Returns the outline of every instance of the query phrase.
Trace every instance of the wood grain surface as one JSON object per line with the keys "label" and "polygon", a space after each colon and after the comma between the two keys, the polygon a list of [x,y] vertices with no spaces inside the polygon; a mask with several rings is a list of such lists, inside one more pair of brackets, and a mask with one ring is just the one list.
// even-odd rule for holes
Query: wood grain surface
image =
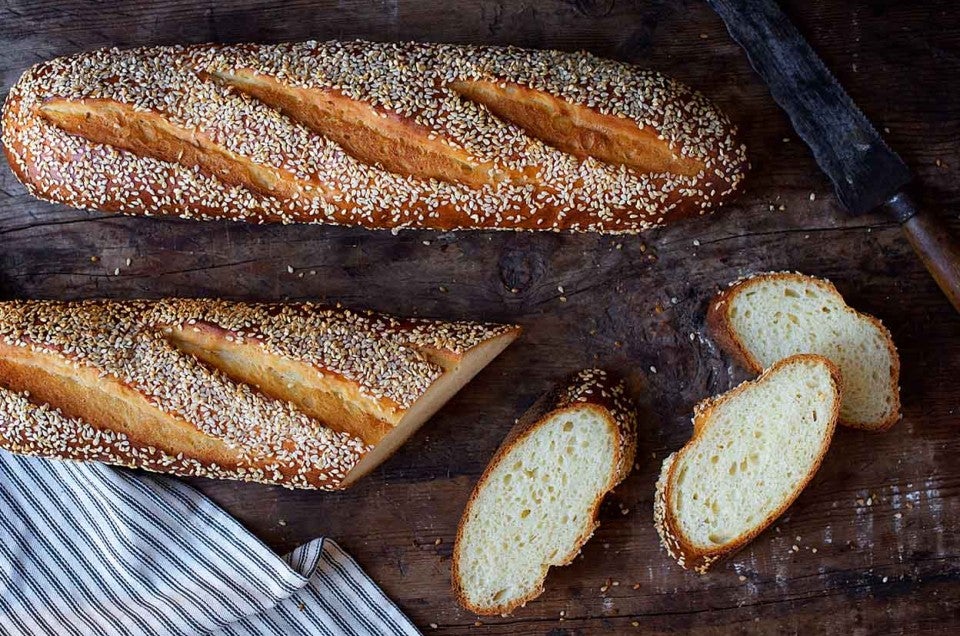
{"label": "wood grain surface", "polygon": [[[471,383],[389,462],[348,492],[329,494],[202,480],[193,481],[281,553],[321,534],[337,539],[426,633],[469,634],[748,633],[956,633],[960,628],[960,389],[960,319],[914,255],[898,226],[879,215],[846,217],[812,159],[714,14],[702,2],[595,0],[504,2],[477,0],[359,2],[139,0],[109,3],[74,0],[4,0],[0,5],[0,85],[4,92],[27,66],[50,57],[108,45],[344,38],[492,43],[591,51],[665,72],[703,91],[741,126],[754,167],[744,195],[729,210],[631,238],[547,234],[383,232],[317,227],[272,227],[108,217],[31,200],[6,167],[0,167],[0,289],[5,297],[46,298],[209,296],[250,299],[322,299],[402,314],[519,322],[525,335]],[[831,278],[854,307],[877,315],[889,326],[902,355],[904,420],[884,435],[840,430],[820,472],[786,515],[744,550],[705,577],[683,571],[659,547],[652,521],[654,482],[662,459],[688,439],[693,404],[747,377],[713,346],[702,327],[706,303],[721,285],[747,272],[792,269]],[[588,365],[604,365],[626,375],[642,406],[638,470],[603,505],[600,529],[574,564],[550,573],[543,596],[510,617],[481,620],[456,606],[449,587],[450,554],[457,520],[474,482],[516,417],[559,377]],[[953,1],[791,0],[785,7],[865,112],[918,174],[922,203],[960,231],[960,14]]]}

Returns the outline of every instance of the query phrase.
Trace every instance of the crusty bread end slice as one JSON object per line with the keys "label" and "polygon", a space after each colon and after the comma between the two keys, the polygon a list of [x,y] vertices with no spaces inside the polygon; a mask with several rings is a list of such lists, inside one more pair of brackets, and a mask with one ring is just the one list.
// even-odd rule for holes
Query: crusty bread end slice
{"label": "crusty bread end slice", "polygon": [[612,380],[601,370],[586,370],[576,375],[571,382],[541,398],[514,426],[478,482],[462,516],[453,553],[452,582],[459,603],[473,612],[487,615],[506,614],[540,594],[550,566],[570,564],[597,527],[597,511],[604,496],[626,477],[633,465],[636,448],[636,414],[621,384]]}
{"label": "crusty bread end slice", "polygon": [[846,426],[876,431],[886,430],[900,419],[899,380],[899,358],[891,335],[878,319],[851,309],[830,281],[795,273],[767,273],[749,277],[733,283],[712,301],[707,318],[709,330],[720,346],[753,372],[758,373],[779,360],[798,353],[819,354],[831,359],[840,369],[844,384],[844,395],[839,422]]}
{"label": "crusty bread end slice", "polygon": [[829,445],[836,425],[841,398],[840,377],[836,366],[825,357],[813,355],[796,355],[779,362],[754,381],[744,383],[723,395],[703,401],[695,408],[693,437],[680,451],[665,458],[655,492],[655,524],[663,545],[682,567],[704,573],[714,562],[744,546],[785,511],[815,474]]}

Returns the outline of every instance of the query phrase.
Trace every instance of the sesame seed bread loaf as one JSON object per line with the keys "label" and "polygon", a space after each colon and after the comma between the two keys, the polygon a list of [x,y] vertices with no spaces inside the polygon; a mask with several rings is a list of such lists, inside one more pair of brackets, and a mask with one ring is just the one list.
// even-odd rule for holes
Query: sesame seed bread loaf
{"label": "sesame seed bread loaf", "polygon": [[732,553],[749,542],[790,506],[816,472],[832,439],[842,394],[838,369],[826,357],[802,354],[783,359],[756,379],[717,397],[703,401],[695,407],[693,436],[681,450],[668,456],[663,463],[654,501],[655,524],[664,548],[683,566],[703,574],[722,556]]}
{"label": "sesame seed bread loaf", "polygon": [[720,346],[752,371],[758,373],[779,360],[795,353],[815,353],[831,359],[839,368],[843,379],[844,393],[840,413],[840,423],[847,426],[876,431],[886,430],[899,420],[899,357],[891,335],[878,319],[850,308],[830,281],[799,274],[783,272],[759,274],[735,282],[717,296],[711,304],[707,318],[708,327]]}
{"label": "sesame seed bread loaf", "polygon": [[211,300],[172,299],[157,301],[88,301],[80,302],[16,301],[0,303],[0,448],[19,453],[74,460],[93,460],[181,475],[257,481],[294,488],[336,489],[349,485],[385,459],[456,392],[518,335],[517,327],[417,319],[401,320],[378,314],[304,304],[250,304]]}
{"label": "sesame seed bread loaf", "polygon": [[13,170],[34,196],[77,207],[129,214],[232,219],[256,222],[311,222],[379,228],[561,230],[625,233],[713,210],[737,188],[746,167],[745,155],[728,120],[700,95],[660,75],[586,54],[490,47],[333,41],[259,45],[213,45],[101,50],[49,61],[30,68],[10,91],[2,119],[2,139]]}
{"label": "sesame seed bread loaf", "polygon": [[549,566],[570,564],[598,526],[597,512],[603,497],[626,477],[632,467],[636,450],[636,413],[620,382],[612,380],[603,370],[583,370],[571,380],[543,397],[517,422],[489,464],[475,488],[460,522],[453,554],[452,579],[455,593],[461,605],[478,614],[506,614],[542,593]]}

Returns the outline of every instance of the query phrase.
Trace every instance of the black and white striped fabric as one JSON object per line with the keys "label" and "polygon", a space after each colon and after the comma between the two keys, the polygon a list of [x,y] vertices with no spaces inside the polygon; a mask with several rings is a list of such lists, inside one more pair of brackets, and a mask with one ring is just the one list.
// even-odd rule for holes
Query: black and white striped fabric
{"label": "black and white striped fabric", "polygon": [[0,635],[128,636],[137,635],[160,636],[214,634],[218,636],[413,635],[420,632],[347,555],[331,540],[317,539],[281,559],[231,517],[197,491],[175,480],[118,470],[103,465],[60,462],[18,456],[0,451]]}

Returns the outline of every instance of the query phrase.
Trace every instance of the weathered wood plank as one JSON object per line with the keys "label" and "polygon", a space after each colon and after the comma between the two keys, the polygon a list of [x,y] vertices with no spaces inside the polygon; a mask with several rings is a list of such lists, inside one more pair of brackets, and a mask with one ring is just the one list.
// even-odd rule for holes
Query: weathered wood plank
{"label": "weathered wood plank", "polygon": [[[588,50],[666,72],[698,88],[721,105],[742,128],[754,166],[746,194],[727,211],[632,238],[494,233],[454,234],[369,232],[346,228],[278,227],[107,217],[51,206],[29,198],[7,169],[0,169],[0,293],[7,296],[57,298],[211,295],[252,299],[312,298],[398,313],[520,322],[526,334],[452,401],[388,463],[348,492],[324,494],[221,482],[194,481],[280,552],[321,534],[339,540],[423,629],[436,622],[444,633],[537,634],[637,632],[940,633],[957,628],[960,606],[960,476],[956,378],[960,373],[960,320],[914,257],[896,227],[876,215],[850,219],[838,209],[828,184],[717,19],[702,2],[592,0],[523,2],[259,2],[204,3],[187,0],[100,3],[11,0],[0,6],[0,90],[6,91],[26,65],[92,47],[191,42],[354,37],[496,43]],[[693,404],[747,377],[718,352],[702,329],[706,303],[718,287],[746,272],[790,268],[831,277],[854,306],[878,315],[890,328],[903,356],[904,421],[883,435],[841,430],[814,482],[780,521],[739,554],[705,578],[682,571],[660,550],[652,524],[652,494],[661,459],[686,441]],[[473,483],[512,422],[543,390],[569,371],[598,363],[625,374],[644,406],[639,467],[602,508],[602,527],[573,566],[551,572],[544,595],[511,618],[477,620],[456,606],[449,589],[449,561],[456,524]],[[928,204],[944,211],[955,228],[960,199],[960,18],[949,0],[914,2],[787,2],[788,10],[863,108],[918,174]]]}

